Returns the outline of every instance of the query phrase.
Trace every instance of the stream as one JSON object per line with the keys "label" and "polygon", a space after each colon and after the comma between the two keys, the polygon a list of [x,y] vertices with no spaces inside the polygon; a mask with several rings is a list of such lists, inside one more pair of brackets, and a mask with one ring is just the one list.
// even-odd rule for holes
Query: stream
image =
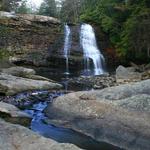
{"label": "stream", "polygon": [[[89,137],[82,134],[74,131],[70,129],[68,129],[57,127],[53,125],[48,125],[43,121],[47,118],[46,117],[43,112],[44,108],[47,106],[47,102],[40,102],[35,104],[29,109],[27,109],[24,111],[33,117],[30,128],[34,131],[44,136],[45,137],[50,138],[58,142],[63,143],[71,143],[76,145],[81,148],[88,150],[118,150],[118,148],[109,144],[102,142],[98,142]],[[52,93],[51,98],[56,97],[56,94]],[[63,95],[59,93],[58,93],[57,92],[58,96]]]}
{"label": "stream", "polygon": [[[34,91],[30,93],[22,93],[14,98],[17,99],[25,99],[26,102],[27,100],[27,104],[25,104],[24,111],[29,114],[32,118],[32,120],[31,124],[29,128],[35,132],[47,138],[53,139],[54,140],[60,143],[71,143],[83,149],[88,150],[121,150],[120,148],[104,142],[98,142],[93,139],[90,137],[83,134],[70,129],[55,126],[51,124],[51,125],[46,123],[45,121],[47,117],[45,115],[43,111],[49,103],[53,103],[53,100],[57,97],[63,95],[67,92],[68,88],[68,79],[71,77],[78,76],[75,74],[69,74],[71,75],[66,77],[63,73],[58,71],[54,72],[53,70],[53,74],[50,74],[51,71],[45,71],[45,69],[43,70],[38,72],[39,74],[49,78],[57,81],[64,85],[64,90],[62,91],[55,91],[51,92],[45,91]],[[79,90],[93,90],[86,87],[83,88]],[[79,89],[71,89],[74,91],[78,91]],[[29,102],[33,101],[32,102],[32,103]]]}
{"label": "stream", "polygon": [[[27,113],[33,118],[30,127],[30,129],[47,138],[50,138],[60,143],[71,143],[78,146],[79,147],[86,150],[118,150],[121,149],[110,144],[103,142],[98,142],[89,137],[77,132],[70,129],[63,128],[57,127],[53,125],[49,125],[44,121],[46,118],[45,114],[43,112],[48,103],[54,101],[52,100],[58,96],[64,95],[62,94],[64,93],[54,92],[56,93],[52,93],[48,96],[50,96],[49,101],[41,101],[37,102],[30,107],[24,110]],[[35,95],[36,93],[38,96],[38,92],[37,92],[33,94]],[[41,95],[41,92],[40,93]]]}

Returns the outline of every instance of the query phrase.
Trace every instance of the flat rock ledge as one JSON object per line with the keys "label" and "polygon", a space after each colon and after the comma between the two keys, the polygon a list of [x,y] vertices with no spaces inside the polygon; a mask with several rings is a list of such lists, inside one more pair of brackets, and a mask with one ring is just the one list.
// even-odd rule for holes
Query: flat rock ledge
{"label": "flat rock ledge", "polygon": [[0,18],[4,18],[17,19],[22,20],[20,19],[28,21],[28,24],[32,23],[31,22],[46,23],[55,24],[59,24],[61,23],[60,20],[57,19],[57,18],[45,16],[40,15],[28,14],[16,14],[8,12],[0,11]]}
{"label": "flat rock ledge", "polygon": [[101,90],[82,92],[71,93],[57,98],[53,103],[53,105],[49,105],[45,110],[46,114],[49,118],[50,121],[59,126],[67,127],[82,133],[86,135],[90,136],[96,140],[101,142],[101,141],[105,142],[110,143],[121,148],[132,150],[149,150],[150,146],[150,141],[149,143],[150,135],[150,89],[150,80],[146,80],[140,82],[127,84],[114,87],[108,88]]}
{"label": "flat rock ledge", "polygon": [[41,79],[41,80],[28,79],[28,78],[19,77],[8,74],[2,73],[0,73],[0,93],[4,95],[12,95],[22,92],[32,90],[50,90],[61,89],[62,87],[63,86],[57,83],[54,83],[47,81]]}
{"label": "flat rock ledge", "polygon": [[30,130],[26,128],[19,125],[14,125],[6,122],[0,119],[0,149],[3,150],[77,150],[81,149],[71,144],[61,144],[54,141],[50,139],[45,138],[39,135],[38,135]]}

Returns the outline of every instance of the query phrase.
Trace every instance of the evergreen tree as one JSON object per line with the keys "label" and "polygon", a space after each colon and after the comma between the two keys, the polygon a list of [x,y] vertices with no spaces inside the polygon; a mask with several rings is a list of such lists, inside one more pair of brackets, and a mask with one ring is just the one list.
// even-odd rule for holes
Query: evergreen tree
{"label": "evergreen tree", "polygon": [[61,14],[60,16],[63,21],[68,22],[73,22],[71,23],[77,22],[79,21],[80,13],[83,0],[63,0],[62,2],[62,6],[60,14]]}
{"label": "evergreen tree", "polygon": [[55,17],[57,16],[57,9],[55,0],[44,0],[44,1],[41,5],[39,10],[39,14],[42,15],[50,16]]}
{"label": "evergreen tree", "polygon": [[11,11],[15,11],[19,4],[20,1],[21,3],[21,0],[1,0],[1,10],[5,11],[9,11],[7,12]]}
{"label": "evergreen tree", "polygon": [[32,12],[31,11],[29,7],[27,7],[27,0],[23,0],[19,6],[18,7],[16,11],[18,13],[24,14]]}

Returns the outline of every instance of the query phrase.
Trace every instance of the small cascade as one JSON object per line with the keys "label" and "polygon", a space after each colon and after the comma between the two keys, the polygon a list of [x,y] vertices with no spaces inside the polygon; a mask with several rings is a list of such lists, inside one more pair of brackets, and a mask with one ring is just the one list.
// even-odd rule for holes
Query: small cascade
{"label": "small cascade", "polygon": [[71,40],[71,32],[70,28],[66,23],[65,28],[65,35],[64,48],[64,55],[63,53],[65,60],[66,58],[66,70],[65,74],[69,74],[69,61],[68,57],[70,54]]}
{"label": "small cascade", "polygon": [[96,39],[95,35],[94,30],[91,25],[87,24],[82,24],[81,27],[80,39],[81,45],[83,49],[84,53],[84,64],[85,68],[84,66],[85,73],[89,75],[90,73],[91,75],[90,62],[90,58],[93,62],[94,68],[94,75],[99,75],[104,73],[103,65],[105,61],[103,56],[97,46]]}

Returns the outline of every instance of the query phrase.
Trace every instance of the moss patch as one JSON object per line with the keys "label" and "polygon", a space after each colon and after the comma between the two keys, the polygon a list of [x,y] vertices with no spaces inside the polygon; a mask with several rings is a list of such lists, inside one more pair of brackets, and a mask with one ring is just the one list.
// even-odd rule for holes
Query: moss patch
{"label": "moss patch", "polygon": [[11,30],[9,27],[5,26],[0,26],[0,36],[5,36],[9,34]]}
{"label": "moss patch", "polygon": [[7,50],[8,49],[1,48],[0,51],[0,59],[10,58],[9,57],[9,56],[13,56],[13,53]]}

